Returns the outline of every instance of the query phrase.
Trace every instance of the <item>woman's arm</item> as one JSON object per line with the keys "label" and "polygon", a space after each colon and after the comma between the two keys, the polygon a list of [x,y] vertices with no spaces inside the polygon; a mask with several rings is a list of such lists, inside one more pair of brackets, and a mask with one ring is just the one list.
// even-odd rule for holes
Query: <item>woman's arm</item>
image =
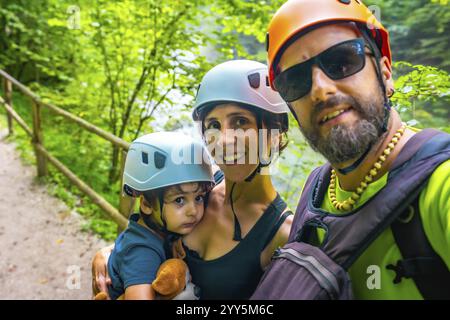
{"label": "woman's arm", "polygon": [[156,295],[155,291],[153,289],[150,284],[143,284],[139,285],[134,285],[130,286],[125,289],[124,300],[154,300]]}

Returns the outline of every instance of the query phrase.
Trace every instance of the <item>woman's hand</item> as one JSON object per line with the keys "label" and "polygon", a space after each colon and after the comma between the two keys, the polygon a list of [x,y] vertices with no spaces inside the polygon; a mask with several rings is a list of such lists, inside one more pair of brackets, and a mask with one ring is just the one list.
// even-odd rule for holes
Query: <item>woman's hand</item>
{"label": "woman's hand", "polygon": [[111,280],[108,274],[107,267],[108,260],[111,253],[115,245],[111,245],[102,249],[96,253],[92,262],[92,286],[93,294],[94,298],[99,292],[105,292],[109,299],[107,286],[111,284]]}

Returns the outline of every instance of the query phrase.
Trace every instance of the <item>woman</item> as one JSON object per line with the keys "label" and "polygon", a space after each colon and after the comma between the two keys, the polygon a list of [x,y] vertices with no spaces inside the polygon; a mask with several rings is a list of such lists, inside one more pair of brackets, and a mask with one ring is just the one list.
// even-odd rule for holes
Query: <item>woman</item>
{"label": "woman", "polygon": [[[261,170],[271,162],[265,158],[273,157],[276,149],[283,150],[286,145],[286,135],[288,128],[288,108],[279,95],[267,85],[267,67],[261,63],[244,60],[235,60],[223,63],[210,70],[204,77],[198,90],[193,115],[194,120],[200,121],[205,140],[212,149],[212,155],[221,170],[216,173],[217,186],[210,193],[203,219],[191,233],[183,239],[187,255],[185,259],[191,271],[193,283],[200,287],[200,299],[248,299],[256,288],[265,268],[269,263],[273,252],[287,241],[292,220],[291,213],[274,188],[270,175],[261,174]],[[104,257],[100,252],[93,261],[93,269],[97,286],[105,286]],[[262,141],[277,141],[277,148],[264,148]],[[249,137],[252,132],[258,133],[255,146]],[[256,149],[257,153],[256,161],[252,161],[251,151]],[[230,134],[231,130],[237,130],[241,135]],[[258,129],[269,129],[262,132]]]}

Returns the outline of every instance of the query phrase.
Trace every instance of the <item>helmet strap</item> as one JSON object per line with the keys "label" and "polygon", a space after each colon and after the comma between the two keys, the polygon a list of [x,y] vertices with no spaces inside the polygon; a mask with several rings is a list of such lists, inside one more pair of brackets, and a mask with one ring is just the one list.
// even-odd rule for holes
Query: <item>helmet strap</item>
{"label": "helmet strap", "polygon": [[266,163],[262,164],[261,161],[261,157],[260,153],[261,151],[259,147],[259,143],[262,139],[260,136],[259,128],[263,129],[262,128],[262,119],[261,115],[257,112],[256,116],[258,131],[258,137],[259,135],[258,144],[258,165],[255,169],[245,180],[247,182],[251,182],[256,175],[260,173],[262,168],[270,166],[270,165],[272,161],[272,153],[270,149],[270,161]]}
{"label": "helmet strap", "polygon": [[167,224],[166,223],[165,218],[163,214],[163,209],[164,201],[163,196],[163,192],[162,190],[158,192],[158,196],[159,206],[161,220],[163,223],[164,228],[166,228]]}
{"label": "helmet strap", "polygon": [[372,147],[372,145],[369,145],[366,151],[351,165],[345,168],[339,169],[337,169],[341,174],[346,175],[352,172],[357,169],[357,167],[361,164],[368,154]]}
{"label": "helmet strap", "polygon": [[[370,34],[370,30],[362,24],[357,24],[358,29],[359,29],[370,48],[372,52],[375,57],[375,61],[377,77],[382,91],[384,102],[384,118],[382,130],[383,135],[388,129],[389,117],[390,119],[391,104],[390,100],[387,96],[387,92],[386,87],[383,81],[382,76],[380,61],[381,57],[381,52],[374,40]],[[376,30],[378,35],[379,30]]]}
{"label": "helmet strap", "polygon": [[242,236],[240,224],[237,218],[234,208],[232,196],[236,183],[233,183],[233,186],[231,187],[230,196],[230,203],[234,219],[234,231],[233,240],[236,241],[240,241],[242,240]]}
{"label": "helmet strap", "polygon": [[149,215],[141,213],[141,217],[142,217],[144,222],[147,226],[149,228],[154,231],[163,236],[164,241],[163,242],[163,246],[165,253],[167,257],[172,257],[172,246],[175,241],[179,239],[182,235],[180,234],[168,231],[164,226],[159,225],[150,219]]}

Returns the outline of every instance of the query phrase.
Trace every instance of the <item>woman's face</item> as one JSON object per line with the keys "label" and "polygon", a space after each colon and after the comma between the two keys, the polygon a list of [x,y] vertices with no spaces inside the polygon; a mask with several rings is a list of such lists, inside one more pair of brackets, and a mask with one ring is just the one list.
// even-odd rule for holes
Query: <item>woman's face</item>
{"label": "woman's face", "polygon": [[204,120],[205,133],[204,134],[209,149],[217,164],[224,173],[227,179],[234,182],[242,182],[256,169],[259,163],[258,152],[258,125],[256,117],[252,112],[233,103],[229,103],[216,106],[207,114]]}

